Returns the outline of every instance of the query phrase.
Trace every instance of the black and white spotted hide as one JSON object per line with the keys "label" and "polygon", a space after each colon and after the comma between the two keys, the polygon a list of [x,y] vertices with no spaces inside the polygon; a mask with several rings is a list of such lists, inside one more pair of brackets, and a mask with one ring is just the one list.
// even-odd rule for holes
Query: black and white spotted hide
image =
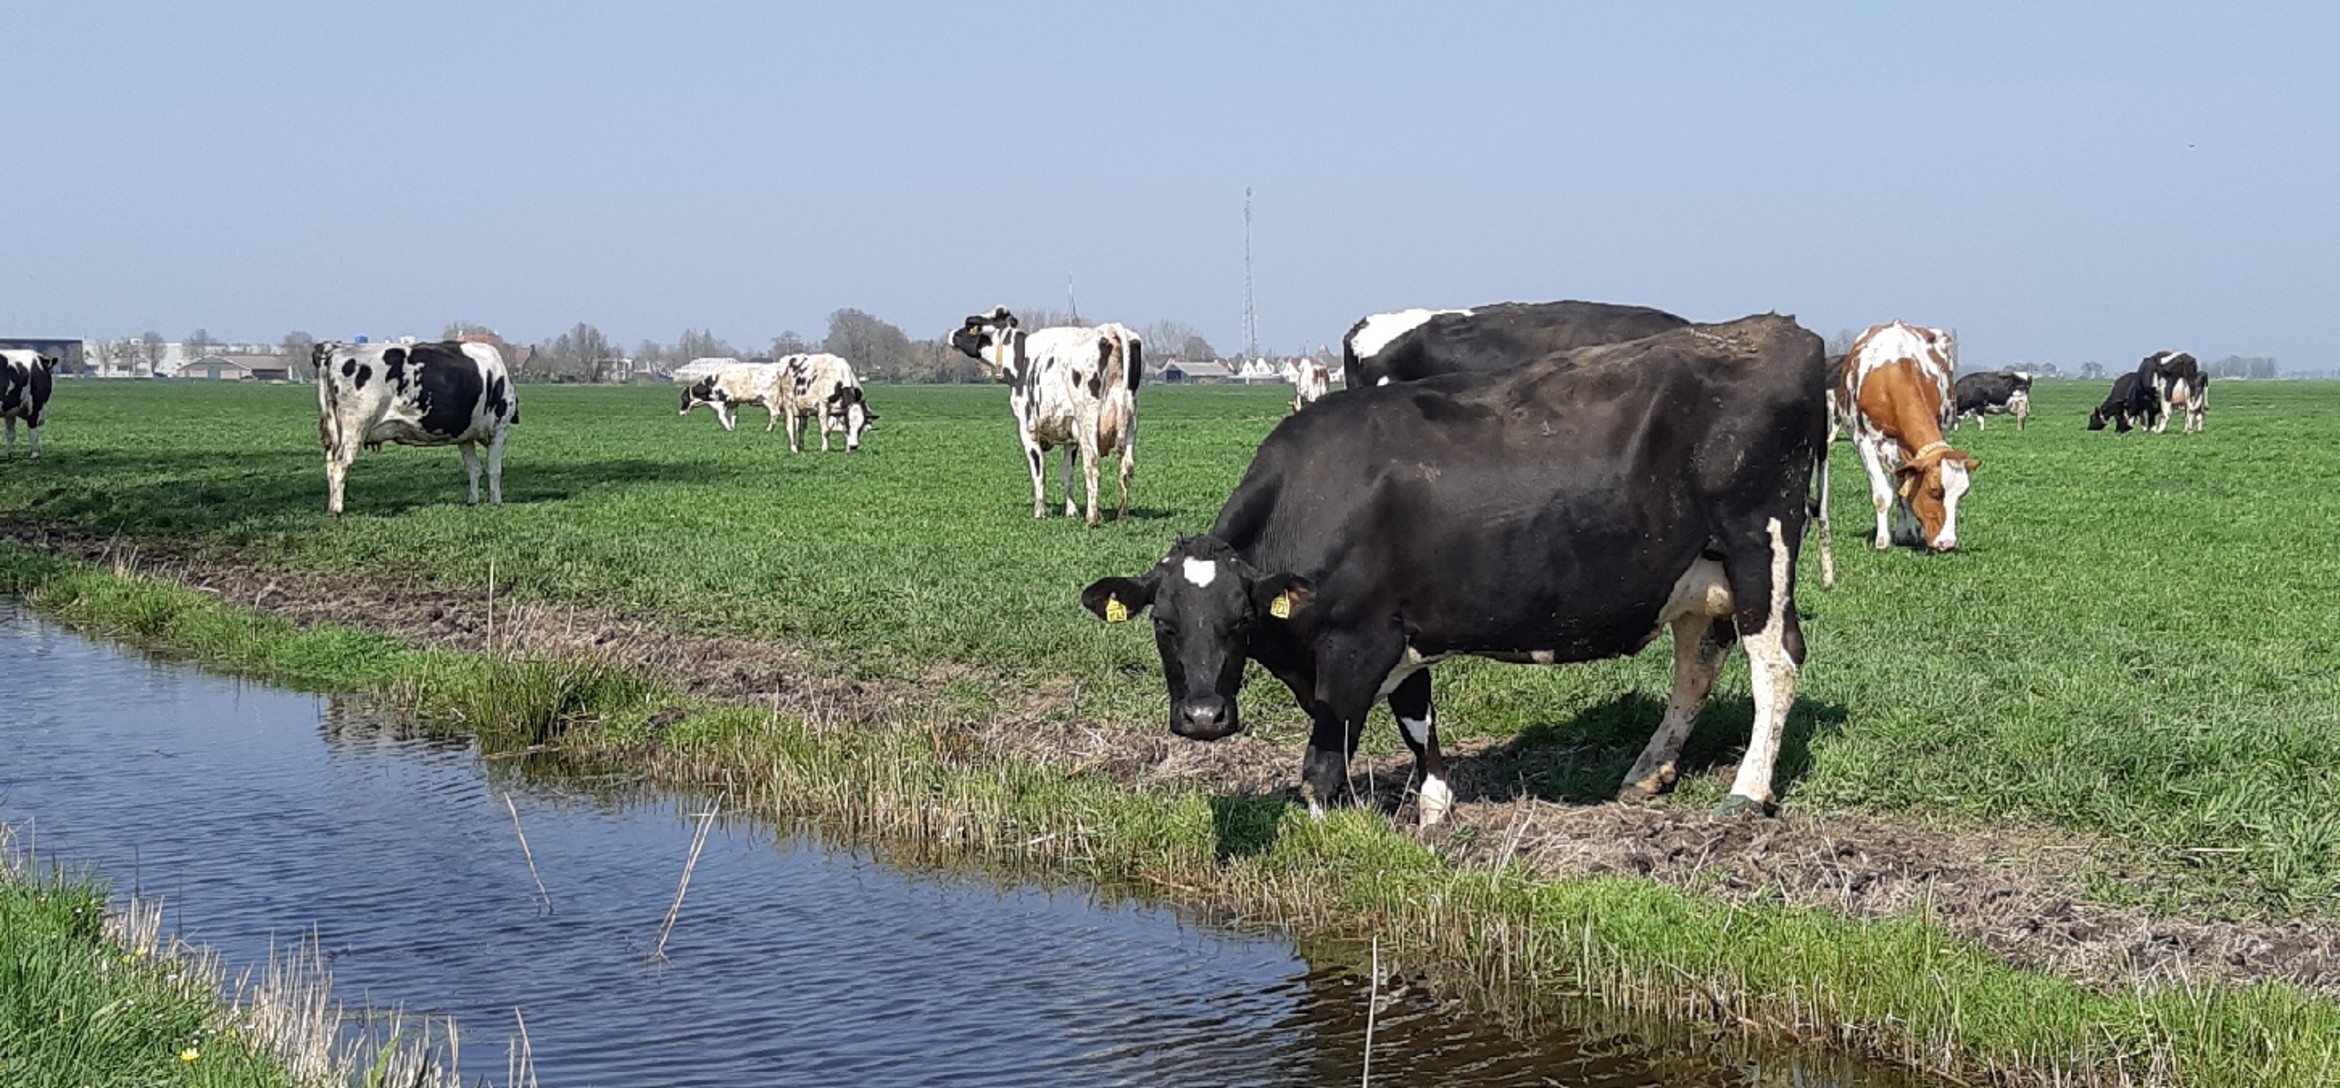
{"label": "black and white spotted hide", "polygon": [[376,449],[386,442],[415,446],[458,446],[468,478],[468,502],[479,501],[479,445],[485,445],[490,501],[500,506],[502,454],[508,429],[520,421],[516,394],[500,353],[492,345],[453,341],[411,344],[355,344],[327,341],[314,347],[320,408],[319,435],[326,459],[329,513],[343,513],[345,474],[359,449]]}

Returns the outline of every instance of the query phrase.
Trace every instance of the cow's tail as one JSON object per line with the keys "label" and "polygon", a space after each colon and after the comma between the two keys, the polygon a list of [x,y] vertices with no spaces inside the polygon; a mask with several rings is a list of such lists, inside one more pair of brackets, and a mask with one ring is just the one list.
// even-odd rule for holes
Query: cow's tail
{"label": "cow's tail", "polygon": [[1833,590],[1836,583],[1836,574],[1829,511],[1831,506],[1829,476],[1827,462],[1830,444],[1826,432],[1828,425],[1824,420],[1814,459],[1811,519],[1816,526],[1820,553],[1821,582],[1823,590]]}
{"label": "cow's tail", "polygon": [[1127,388],[1134,394],[1141,384],[1144,371],[1144,365],[1142,355],[1142,342],[1138,336],[1125,330],[1120,338],[1125,348],[1125,356],[1124,363],[1127,369],[1124,378]]}

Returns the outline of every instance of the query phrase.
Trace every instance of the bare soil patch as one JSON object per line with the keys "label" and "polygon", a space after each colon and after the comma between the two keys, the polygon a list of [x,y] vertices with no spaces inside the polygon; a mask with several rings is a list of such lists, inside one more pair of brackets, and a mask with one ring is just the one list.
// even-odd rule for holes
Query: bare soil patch
{"label": "bare soil patch", "polygon": [[[1432,847],[1461,864],[1516,863],[1545,876],[1629,875],[1724,898],[1783,901],[1865,918],[1920,912],[2019,963],[2110,987],[2157,979],[2282,980],[2340,996],[2340,924],[2322,921],[2205,922],[2087,900],[2077,873],[2093,858],[2121,856],[2117,846],[2057,832],[1982,830],[1904,816],[1792,812],[1777,818],[1721,817],[1675,805],[1574,805],[1515,798],[1502,783],[1478,781],[1465,769],[1454,784],[1460,802],[1448,824],[1426,835]],[[495,602],[492,617],[484,586],[461,589],[269,568],[202,546],[172,541],[119,541],[81,532],[5,523],[0,538],[181,583],[304,625],[331,622],[367,629],[419,646],[591,658],[635,668],[690,696],[878,727],[927,702],[925,682],[862,683],[799,649],[738,638],[679,632],[654,620],[588,608]],[[1287,796],[1297,775],[1298,752],[1245,735],[1206,745],[1180,740],[1161,730],[1065,721],[1061,690],[1025,693],[1007,714],[966,726],[987,744],[1023,757],[1136,785],[1176,781],[1235,796]],[[1396,819],[1412,822],[1405,794],[1406,758],[1367,762],[1361,788]],[[943,666],[925,681],[950,680]]]}

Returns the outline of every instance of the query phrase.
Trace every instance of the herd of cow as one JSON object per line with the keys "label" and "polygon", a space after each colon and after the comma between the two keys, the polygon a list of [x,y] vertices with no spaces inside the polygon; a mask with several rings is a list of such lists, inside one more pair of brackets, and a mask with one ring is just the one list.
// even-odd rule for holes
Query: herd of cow
{"label": "herd of cow", "polygon": [[[1414,757],[1420,823],[1437,824],[1454,802],[1437,736],[1428,666],[1452,655],[1548,665],[1632,654],[1670,628],[1674,647],[1673,688],[1657,730],[1621,784],[1621,797],[1655,795],[1675,782],[1678,756],[1731,644],[1747,645],[1755,709],[1753,732],[1724,808],[1772,807],[1773,767],[1805,652],[1795,599],[1797,559],[1809,525],[1818,529],[1822,586],[1834,586],[1826,447],[1847,430],[1869,480],[1878,549],[1904,541],[1942,552],[1957,545],[1956,510],[1980,461],[1946,439],[1961,419],[2029,415],[2030,375],[2012,371],[1955,379],[1955,342],[1946,331],[1895,321],[1869,328],[1835,358],[1814,334],[1776,313],[1705,325],[1647,307],[1566,301],[1373,314],[1343,337],[1343,394],[1327,396],[1328,367],[1297,369],[1292,414],[1268,434],[1208,531],[1179,539],[1142,575],[1098,579],[1079,595],[1086,609],[1116,624],[1150,610],[1176,735],[1207,740],[1232,735],[1247,661],[1282,681],[1312,723],[1300,788],[1313,809],[1343,797],[1368,709],[1385,699]],[[1144,345],[1121,324],[1025,330],[1004,306],[966,318],[946,339],[1007,386],[1038,517],[1046,516],[1045,453],[1062,446],[1065,515],[1081,514],[1071,479],[1077,462],[1086,481],[1086,523],[1100,523],[1100,460],[1117,457],[1120,510],[1127,513]],[[342,513],[345,474],[357,451],[386,443],[460,447],[474,504],[484,445],[490,502],[500,503],[503,444],[520,411],[501,355],[485,343],[324,344],[314,347],[329,512]],[[799,453],[806,421],[855,450],[876,418],[849,361],[825,352],[721,369],[683,390],[681,414],[706,403],[728,431],[742,405],[762,404]],[[2184,434],[2201,430],[2209,383],[2190,354],[2159,351],[2118,380],[2087,426],[2160,431],[2181,412]],[[56,359],[0,351],[0,408],[12,457],[18,419],[28,423],[34,457]]]}

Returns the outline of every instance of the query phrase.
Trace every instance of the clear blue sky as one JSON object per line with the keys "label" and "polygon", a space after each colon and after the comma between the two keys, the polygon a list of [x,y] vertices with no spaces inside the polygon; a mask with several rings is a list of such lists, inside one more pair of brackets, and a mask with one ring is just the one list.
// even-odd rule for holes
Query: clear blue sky
{"label": "clear blue sky", "polygon": [[1224,351],[1240,347],[1244,187],[1255,189],[1254,288],[1263,346],[1332,344],[1361,313],[1410,306],[1577,297],[1657,305],[1704,321],[1777,308],[1825,335],[1895,317],[1958,328],[1966,364],[2096,360],[2123,368],[2154,348],[2278,357],[2287,369],[2340,367],[2329,325],[2340,296],[2340,4],[1219,4],[576,3],[212,4],[1,0],[0,331],[20,335],[281,337],[435,332],[460,317],[532,342],[588,320],[625,345],[702,326],[747,347],[787,328],[818,338],[832,309],[856,306],[925,337],[990,304],[1062,306],[1068,273],[1088,318],[1191,323]]}

